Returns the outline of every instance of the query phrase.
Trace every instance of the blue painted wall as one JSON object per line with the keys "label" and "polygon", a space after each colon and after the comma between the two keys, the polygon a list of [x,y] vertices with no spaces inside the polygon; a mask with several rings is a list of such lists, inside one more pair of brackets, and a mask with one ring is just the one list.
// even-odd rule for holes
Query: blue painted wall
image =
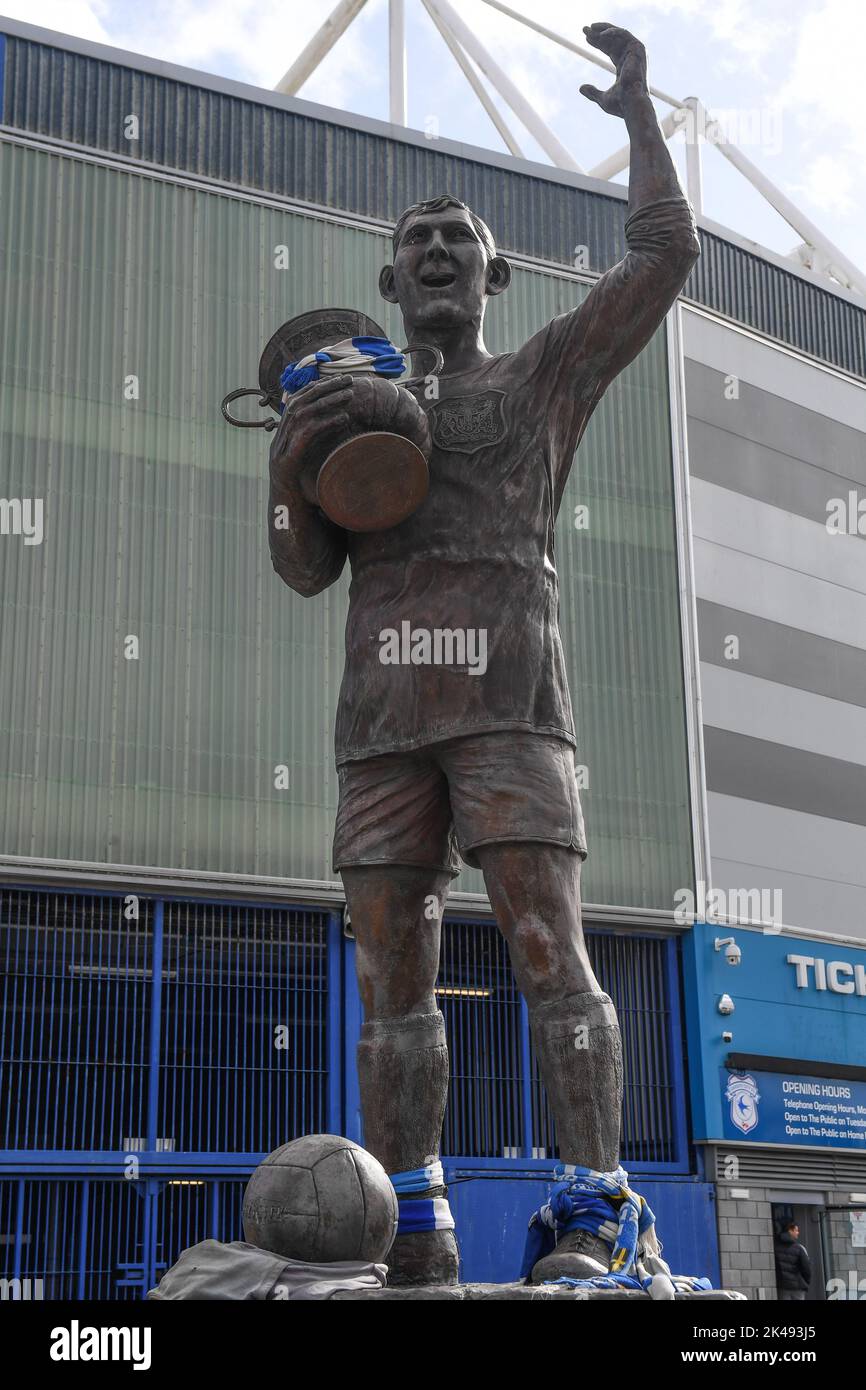
{"label": "blue painted wall", "polygon": [[[461,1278],[468,1282],[505,1282],[518,1279],[529,1216],[548,1198],[552,1186],[534,1174],[495,1173],[448,1165],[446,1160],[445,1167],[451,1210],[454,1215],[461,1252]],[[647,1199],[657,1219],[657,1231],[663,1246],[664,1257],[675,1274],[707,1275],[716,1286],[720,1283],[714,1189],[711,1185],[684,1178],[665,1181],[652,1178],[643,1179],[636,1171],[629,1177],[634,1186]]]}

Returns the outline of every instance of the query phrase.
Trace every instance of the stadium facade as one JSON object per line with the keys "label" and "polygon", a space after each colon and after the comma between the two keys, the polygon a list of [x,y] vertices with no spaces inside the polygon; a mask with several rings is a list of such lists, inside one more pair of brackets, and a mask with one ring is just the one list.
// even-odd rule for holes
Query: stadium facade
{"label": "stadium facade", "polygon": [[[516,267],[513,288],[490,307],[490,347],[505,351],[579,300],[623,251],[624,189],[3,20],[0,24],[0,476],[3,582],[0,951],[4,971],[0,1106],[0,1229],[9,1278],[42,1278],[46,1297],[138,1297],[183,1247],[206,1235],[237,1237],[243,1183],[260,1156],[299,1133],[329,1130],[361,1139],[353,1057],[360,1026],[350,926],[329,862],[336,793],[333,730],[347,592],[345,580],[311,601],[290,594],[271,571],[265,536],[266,434],[227,429],[218,404],[231,387],[255,384],[260,348],[285,319],[325,304],[361,308],[399,338],[400,320],[375,289],[394,217],[409,203],[448,189],[479,211]],[[862,977],[866,927],[866,587],[857,525],[828,530],[828,504],[866,490],[866,312],[856,297],[702,219],[703,255],[666,324],[596,410],[563,501],[557,533],[563,633],[576,712],[590,850],[583,886],[594,964],[622,1019],[626,1069],[622,1160],[656,1211],[670,1264],[772,1298],[772,1222],[808,1206],[827,1271],[857,1267],[859,1199],[866,1206],[866,1143],[773,1131],[727,1125],[720,1097],[730,1077],[777,1076],[856,1088],[866,1081]],[[453,1080],[443,1149],[468,1279],[514,1277],[526,1220],[545,1190],[555,1146],[521,1002],[477,872],[465,871],[449,903],[438,994],[449,1027]],[[849,964],[820,1019],[790,975],[789,955]],[[703,927],[710,884],[734,926]],[[729,934],[742,952],[739,976],[715,943]],[[779,976],[758,965],[769,945],[782,952]],[[729,1023],[717,1013],[724,990],[742,1010]]]}

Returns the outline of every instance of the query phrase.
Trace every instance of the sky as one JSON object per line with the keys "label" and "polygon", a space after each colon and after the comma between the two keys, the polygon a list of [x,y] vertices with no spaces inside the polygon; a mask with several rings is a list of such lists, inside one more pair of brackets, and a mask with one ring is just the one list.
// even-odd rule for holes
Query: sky
{"label": "sky", "polygon": [[[863,172],[866,167],[866,122],[863,115],[863,64],[866,51],[866,2],[859,0],[657,0],[603,6],[569,0],[510,0],[511,7],[573,41],[584,43],[582,26],[601,19],[621,25],[640,37],[648,49],[651,83],[676,97],[697,96],[712,113],[719,115],[742,150],[852,262],[866,272]],[[0,0],[0,13],[63,32],[272,89],[335,4],[332,0],[154,0],[140,7],[123,0]],[[627,142],[622,122],[605,114],[579,93],[581,83],[608,86],[611,76],[478,0],[452,0],[452,4],[585,171]],[[406,0],[409,126],[501,152],[505,147],[418,0]],[[379,119],[388,119],[387,0],[367,0],[366,6],[298,96]],[[712,145],[703,145],[704,215],[779,253],[787,254],[801,239]],[[496,99],[526,158],[550,162],[512,113]],[[671,144],[684,179],[682,135]],[[658,103],[660,117],[671,108]]]}

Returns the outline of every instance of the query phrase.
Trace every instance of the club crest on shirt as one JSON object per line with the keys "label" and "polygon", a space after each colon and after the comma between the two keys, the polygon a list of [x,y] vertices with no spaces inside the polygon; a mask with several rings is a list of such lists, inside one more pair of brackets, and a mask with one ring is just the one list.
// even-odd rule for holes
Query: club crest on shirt
{"label": "club crest on shirt", "polygon": [[429,412],[433,442],[440,449],[468,454],[497,443],[504,438],[506,431],[504,408],[505,391],[489,390],[476,394],[440,399]]}

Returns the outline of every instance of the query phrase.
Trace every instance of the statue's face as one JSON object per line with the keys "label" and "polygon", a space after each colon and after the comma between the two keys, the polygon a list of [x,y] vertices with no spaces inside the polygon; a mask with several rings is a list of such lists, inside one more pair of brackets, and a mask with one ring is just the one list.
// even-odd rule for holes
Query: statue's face
{"label": "statue's face", "polygon": [[467,212],[457,207],[447,207],[437,211],[415,214],[404,227],[395,256],[393,270],[393,289],[407,327],[430,325],[449,327],[482,318],[489,287],[487,252]]}

